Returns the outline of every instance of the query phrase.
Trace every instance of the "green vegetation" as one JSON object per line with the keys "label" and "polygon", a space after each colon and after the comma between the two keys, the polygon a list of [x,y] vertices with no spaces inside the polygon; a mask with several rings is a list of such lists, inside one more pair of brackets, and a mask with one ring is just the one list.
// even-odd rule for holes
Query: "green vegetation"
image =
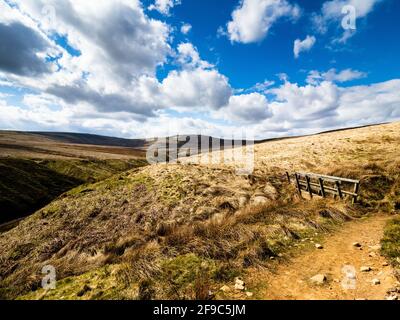
{"label": "green vegetation", "polygon": [[75,178],[81,181],[88,182],[97,182],[108,178],[117,173],[129,170],[133,168],[140,167],[147,165],[146,160],[139,159],[137,160],[119,160],[111,159],[109,160],[43,160],[39,162],[48,168],[66,176]]}
{"label": "green vegetation", "polygon": [[37,160],[29,160],[8,158],[0,159],[0,206],[1,210],[0,219],[0,223],[6,222],[23,217],[32,213],[44,206],[63,193],[82,184],[100,181],[118,173],[134,168],[143,166],[148,163],[144,160]]}
{"label": "green vegetation", "polygon": [[82,183],[81,180],[61,174],[31,160],[11,159],[0,159],[0,206],[1,210],[0,219],[0,223],[6,222],[26,215],[33,212],[51,201],[56,197],[66,191]]}
{"label": "green vegetation", "polygon": [[382,252],[384,255],[400,265],[396,259],[396,258],[400,258],[400,218],[395,218],[386,225],[384,236],[382,240]]}
{"label": "green vegetation", "polygon": [[[362,160],[356,156],[363,151],[354,149],[354,139],[340,142],[340,146],[348,143],[342,158],[332,151],[332,137],[321,142],[314,142],[318,152],[313,159],[301,158],[305,154],[304,141],[298,143],[299,149],[291,155],[288,151],[296,150],[295,139],[291,147],[280,146],[278,141],[271,150],[258,149],[258,163],[253,176],[237,176],[231,166],[215,166],[179,164],[159,164],[136,169],[143,164],[139,161],[55,160],[27,161],[31,167],[11,173],[7,183],[8,188],[14,187],[12,177],[24,181],[42,170],[48,179],[56,174],[78,182],[69,190],[9,231],[0,235],[0,298],[11,299],[21,297],[25,299],[172,299],[247,298],[245,292],[219,290],[224,286],[233,287],[236,277],[246,278],[251,272],[271,266],[271,261],[279,262],[288,258],[298,249],[310,247],[326,233],[333,231],[343,223],[375,212],[394,213],[400,209],[400,162],[396,140],[390,140],[389,155],[375,148],[382,145],[366,139],[362,146],[369,153]],[[282,164],[290,166],[290,170],[301,170],[360,179],[362,184],[360,202],[353,206],[350,200],[336,201],[331,198],[307,200],[300,200],[295,188],[287,182]],[[382,244],[382,251],[395,262],[399,255],[399,233],[400,223],[398,218],[388,225]],[[57,271],[57,289],[50,291],[40,289],[42,265],[53,265]],[[249,289],[257,297],[257,285],[249,281]],[[4,170],[6,174],[15,164],[10,160]],[[24,194],[23,189],[16,184],[17,189],[12,195]],[[38,179],[31,179],[30,184],[35,185]],[[386,158],[378,160],[382,153]]]}

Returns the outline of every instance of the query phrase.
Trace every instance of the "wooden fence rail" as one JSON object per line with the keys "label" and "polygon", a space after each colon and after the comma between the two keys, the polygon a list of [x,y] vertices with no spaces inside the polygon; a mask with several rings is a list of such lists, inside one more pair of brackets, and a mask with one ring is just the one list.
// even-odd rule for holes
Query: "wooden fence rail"
{"label": "wooden fence rail", "polygon": [[292,181],[292,177],[294,176],[294,181],[301,197],[303,191],[307,192],[312,199],[314,195],[323,197],[327,197],[327,194],[332,194],[335,198],[338,197],[341,199],[343,199],[347,197],[351,197],[353,203],[356,203],[359,196],[360,188],[360,181],[351,179],[322,175],[311,173],[296,173],[290,176],[289,172],[285,173],[290,184]]}

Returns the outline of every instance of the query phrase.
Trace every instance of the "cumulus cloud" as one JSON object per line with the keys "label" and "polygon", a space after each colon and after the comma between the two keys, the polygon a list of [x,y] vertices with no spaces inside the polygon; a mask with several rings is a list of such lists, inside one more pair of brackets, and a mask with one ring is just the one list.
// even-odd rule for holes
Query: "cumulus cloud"
{"label": "cumulus cloud", "polygon": [[326,81],[337,82],[341,83],[350,81],[360,79],[367,77],[367,73],[356,70],[350,69],[346,69],[339,72],[338,73],[336,69],[332,68],[326,72],[321,72],[314,70],[309,72],[307,79],[307,83],[312,84],[316,84],[322,81]]}
{"label": "cumulus cloud", "polygon": [[232,91],[227,78],[219,73],[215,70],[210,70],[198,68],[192,70],[172,71],[167,78],[162,81],[161,88],[162,92],[167,99],[168,106],[173,107],[202,107],[206,109],[209,107],[213,109],[218,109],[228,104]]}
{"label": "cumulus cloud", "polygon": [[[22,88],[26,93],[19,106],[13,105],[17,99],[0,93],[1,129],[83,131],[129,137],[145,137],[175,133],[201,133],[227,137],[241,124],[257,132],[259,138],[309,133],[322,129],[400,119],[400,79],[366,86],[342,87],[341,83],[365,77],[365,73],[351,69],[340,71],[333,69],[324,72],[310,71],[305,86],[290,82],[286,74],[280,76],[284,83],[278,85],[270,81],[261,82],[249,89],[244,89],[239,93],[232,88],[227,77],[220,73],[215,65],[203,59],[195,46],[187,41],[172,49],[172,29],[167,23],[147,17],[139,0],[98,1],[14,0],[16,6],[0,1],[0,35],[12,52],[12,59],[0,50],[0,85],[16,91]],[[248,43],[258,41],[267,35],[274,22],[281,17],[296,17],[297,7],[284,0],[243,0],[232,19],[232,41]],[[55,7],[57,18],[52,22],[43,18],[43,6]],[[158,68],[168,63],[172,66],[162,80],[156,76]],[[64,38],[65,45],[55,43],[54,35]],[[71,54],[71,47],[80,51],[79,55]],[[255,18],[249,22],[245,19],[246,13]],[[300,44],[298,55],[305,48]],[[179,117],[172,116],[179,112]]]}
{"label": "cumulus cloud", "polygon": [[[155,76],[157,67],[164,64],[172,53],[169,40],[171,30],[167,24],[147,17],[144,13],[140,1],[119,0],[112,3],[106,0],[100,0],[95,2],[42,0],[16,1],[16,6],[3,5],[8,12],[7,16],[0,16],[0,22],[8,17],[13,16],[20,20],[29,21],[24,28],[10,25],[3,31],[14,39],[9,47],[17,52],[13,55],[8,54],[8,59],[18,65],[14,66],[14,76],[5,66],[7,61],[1,57],[4,78],[16,84],[56,95],[68,103],[84,102],[90,104],[102,112],[112,112],[125,111],[149,116],[159,106],[151,102],[141,100],[146,93],[138,92],[138,88],[149,90],[142,82],[143,78]],[[57,46],[60,53],[56,60],[61,69],[57,72],[49,72],[40,79],[17,77],[22,73],[48,72],[48,66],[37,56],[37,51],[46,49],[45,46],[56,45],[52,39],[54,32],[65,37],[71,46],[80,50],[80,56],[72,56],[66,47]],[[50,25],[43,16],[43,7],[53,7],[56,17]],[[40,38],[36,28],[44,31]]]}
{"label": "cumulus cloud", "polygon": [[310,51],[316,42],[316,38],[313,36],[307,36],[304,40],[296,39],[294,43],[294,55],[296,59],[298,58],[301,52],[303,52]]}
{"label": "cumulus cloud", "polygon": [[0,70],[22,76],[37,76],[51,71],[50,65],[45,60],[49,46],[49,43],[45,41],[39,33],[21,23],[16,22],[8,25],[0,23],[0,37],[2,44],[0,47]]}
{"label": "cumulus cloud", "polygon": [[249,93],[251,94],[246,94],[231,96],[228,106],[222,109],[219,116],[227,120],[232,121],[232,120],[240,122],[249,123],[256,123],[261,121],[267,118],[272,116],[271,110],[270,110],[267,98],[263,95],[259,93]]}
{"label": "cumulus cloud", "polygon": [[296,5],[291,5],[287,0],[241,0],[240,5],[232,12],[232,21],[228,22],[227,27],[227,35],[232,42],[247,43],[259,42],[266,37],[270,29],[276,21],[283,17],[288,17],[294,19],[298,18],[300,15],[300,8]]}
{"label": "cumulus cloud", "polygon": [[191,31],[192,27],[190,24],[186,23],[182,25],[181,28],[181,33],[185,35],[186,35]]}
{"label": "cumulus cloud", "polygon": [[339,90],[337,86],[330,82],[325,81],[316,86],[312,85],[300,86],[295,83],[286,82],[280,87],[271,89],[270,92],[276,96],[275,100],[271,105],[274,115],[274,119],[281,121],[307,121],[311,126],[313,121],[330,116],[335,116],[338,105]]}
{"label": "cumulus cloud", "polygon": [[179,0],[155,0],[154,4],[150,5],[148,9],[151,10],[156,10],[160,12],[161,14],[168,15],[170,14],[170,10],[175,6],[180,4],[182,2]]}
{"label": "cumulus cloud", "polygon": [[179,44],[177,49],[178,55],[177,59],[180,64],[184,67],[197,68],[205,69],[214,67],[214,65],[213,65],[208,62],[201,59],[199,54],[197,48],[194,47],[192,43],[186,42],[188,43],[183,43]]}
{"label": "cumulus cloud", "polygon": [[[319,14],[314,14],[312,19],[315,29],[320,33],[326,33],[331,23],[336,23],[338,28],[342,28],[341,21],[345,16],[342,11],[345,6],[350,6],[354,8],[356,15],[356,19],[360,19],[364,18],[373,11],[377,4],[384,0],[331,0],[324,3]],[[343,30],[343,34],[338,38],[334,39],[333,43],[334,42],[339,43],[344,43],[354,35],[356,30]]]}

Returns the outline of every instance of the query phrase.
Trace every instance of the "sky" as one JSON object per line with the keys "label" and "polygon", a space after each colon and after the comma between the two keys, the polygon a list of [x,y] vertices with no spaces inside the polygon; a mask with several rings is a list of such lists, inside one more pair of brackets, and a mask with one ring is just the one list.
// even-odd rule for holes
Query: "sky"
{"label": "sky", "polygon": [[400,120],[400,19],[400,1],[393,0],[119,0],[0,0],[0,129],[30,131],[57,131],[90,133],[130,138],[158,137],[175,134],[204,134],[227,138],[248,135],[258,139],[315,133],[326,130]]}

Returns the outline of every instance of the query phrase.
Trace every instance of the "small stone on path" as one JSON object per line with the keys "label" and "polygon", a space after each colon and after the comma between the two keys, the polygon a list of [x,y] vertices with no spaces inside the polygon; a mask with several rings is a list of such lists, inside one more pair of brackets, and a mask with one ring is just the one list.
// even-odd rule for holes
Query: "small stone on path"
{"label": "small stone on path", "polygon": [[316,275],[310,279],[313,284],[321,285],[325,283],[327,280],[327,279],[326,275],[322,274],[317,274],[319,275]]}

